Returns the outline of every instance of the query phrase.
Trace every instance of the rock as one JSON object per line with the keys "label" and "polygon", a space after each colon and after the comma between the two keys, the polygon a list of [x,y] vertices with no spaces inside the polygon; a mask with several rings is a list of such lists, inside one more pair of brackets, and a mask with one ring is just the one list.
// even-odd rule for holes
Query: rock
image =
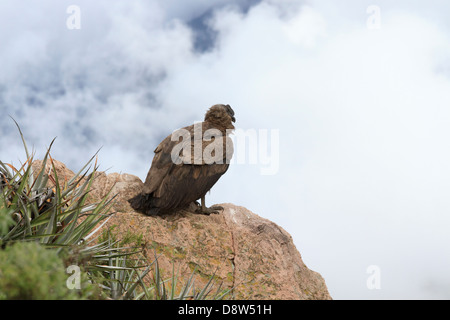
{"label": "rock", "polygon": [[[53,163],[58,176],[58,178],[60,185],[64,185],[65,182],[67,182],[75,175],[74,172],[67,168],[64,163],[53,159]],[[32,166],[35,179],[41,170],[43,161],[41,160],[36,160],[32,162]],[[54,181],[54,174],[51,162],[48,158],[45,164],[45,173],[50,175]],[[49,181],[48,185],[52,185],[51,181]]]}
{"label": "rock", "polygon": [[[240,299],[331,299],[324,281],[321,275],[307,268],[294,244],[291,236],[283,229],[274,223],[261,217],[245,208],[228,203],[220,204],[224,209],[223,213],[207,216],[193,213],[188,208],[166,216],[146,216],[133,210],[127,201],[142,190],[143,183],[138,177],[127,174],[97,172],[92,186],[91,201],[99,200],[110,192],[110,196],[117,194],[114,208],[115,213],[103,228],[115,226],[115,231],[119,238],[131,233],[142,234],[143,240],[147,245],[144,253],[150,263],[158,255],[158,262],[164,278],[170,278],[173,268],[178,271],[178,278],[187,280],[195,268],[196,272],[195,281],[196,287],[203,287],[213,274],[216,281],[222,284],[222,288],[233,288],[234,298]],[[60,162],[55,166],[58,174],[67,178],[73,173]]]}
{"label": "rock", "polygon": [[91,198],[98,200],[110,194],[110,196],[116,196],[115,201],[114,210],[117,212],[129,212],[134,211],[127,200],[133,197],[141,191],[144,185],[142,181],[136,176],[124,173],[125,174],[112,173],[107,175],[103,172],[96,172],[92,187]]}

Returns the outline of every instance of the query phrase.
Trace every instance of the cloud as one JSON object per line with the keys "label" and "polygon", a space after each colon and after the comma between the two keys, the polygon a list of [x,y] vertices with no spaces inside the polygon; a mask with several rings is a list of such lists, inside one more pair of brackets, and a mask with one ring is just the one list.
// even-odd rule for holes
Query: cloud
{"label": "cloud", "polygon": [[[164,119],[175,118],[178,113],[168,107],[163,108],[155,99],[153,92],[161,80],[190,59],[192,48],[192,31],[177,19],[164,20],[164,12],[157,2],[120,1],[107,5],[105,1],[94,4],[82,1],[79,5],[82,19],[81,30],[69,30],[65,27],[66,7],[45,1],[33,16],[30,12],[35,7],[24,3],[17,8],[3,4],[3,11],[10,15],[2,20],[12,25],[13,33],[2,32],[0,38],[6,46],[0,57],[6,69],[1,77],[2,109],[16,118],[24,128],[24,132],[31,142],[41,147],[56,135],[63,144],[70,144],[74,151],[69,153],[65,151],[59,153],[56,148],[54,156],[63,158],[70,165],[79,165],[82,157],[86,159],[102,145],[111,145],[122,149],[145,150],[139,154],[151,158],[151,150],[143,147],[148,143],[155,144],[157,139],[168,134]],[[2,117],[1,124],[13,128],[10,118]],[[18,24],[11,20],[11,16],[23,16]],[[130,136],[146,137],[151,139],[129,139]]]}
{"label": "cloud", "polygon": [[[0,41],[6,45],[1,53],[0,92],[1,124],[0,159],[7,161],[20,157],[20,140],[11,120],[3,115],[10,114],[18,120],[26,136],[40,153],[56,135],[53,156],[76,170],[101,146],[100,160],[103,168],[135,174],[144,179],[156,144],[175,129],[202,119],[207,107],[216,103],[229,103],[236,112],[237,126],[243,130],[279,130],[279,145],[269,145],[269,151],[279,148],[279,165],[275,175],[261,175],[262,163],[233,164],[207,197],[207,203],[234,202],[278,223],[290,232],[307,265],[324,275],[333,298],[421,298],[446,296],[439,283],[449,283],[448,268],[450,264],[446,246],[448,242],[450,176],[448,143],[450,114],[449,65],[449,28],[442,10],[426,8],[406,2],[380,2],[381,27],[378,31],[366,28],[368,2],[347,1],[344,5],[326,1],[251,1],[198,1],[186,4],[152,1],[79,2],[82,20],[80,30],[66,30],[65,23],[67,2],[43,2],[39,7],[23,2],[18,6],[1,3],[0,18],[7,27],[0,29]],[[367,290],[368,265],[380,266],[381,290]],[[211,34],[198,43],[201,32]],[[438,0],[440,8],[448,6]]]}
{"label": "cloud", "polygon": [[[385,12],[382,28],[375,32],[365,27],[366,12],[362,10],[360,25],[335,30],[331,28],[339,18],[323,15],[313,7],[304,7],[286,17],[273,4],[263,3],[254,7],[246,14],[230,9],[219,10],[211,26],[219,33],[215,50],[204,55],[163,83],[170,97],[166,97],[172,105],[185,100],[196,101],[201,105],[214,98],[237,106],[238,124],[244,128],[280,128],[280,170],[278,175],[269,177],[259,176],[255,167],[235,165],[212,191],[211,200],[221,201],[224,193],[230,199],[278,222],[292,233],[308,265],[324,274],[334,297],[426,297],[419,289],[424,278],[433,272],[426,269],[426,263],[441,264],[447,241],[436,241],[436,237],[445,239],[448,222],[446,196],[450,190],[446,181],[449,176],[448,162],[450,154],[445,147],[448,134],[448,80],[434,72],[436,66],[442,63],[438,53],[448,52],[448,34],[417,14]],[[372,264],[380,265],[383,277],[381,291],[369,291],[366,286],[366,267]],[[233,183],[234,181],[246,181],[248,186]],[[195,86],[182,86],[189,81]]]}

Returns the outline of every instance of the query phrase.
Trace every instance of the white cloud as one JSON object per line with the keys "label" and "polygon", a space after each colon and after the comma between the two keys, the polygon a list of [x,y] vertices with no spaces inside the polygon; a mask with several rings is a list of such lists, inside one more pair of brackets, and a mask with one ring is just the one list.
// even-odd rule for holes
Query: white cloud
{"label": "white cloud", "polygon": [[[434,273],[431,269],[443,262],[448,268],[449,261],[444,255],[447,241],[437,241],[435,237],[446,238],[449,203],[443,200],[450,191],[448,186],[450,153],[445,149],[449,116],[448,105],[450,101],[448,80],[434,73],[435,66],[442,62],[436,59],[438,52],[447,51],[448,35],[431,23],[413,14],[395,14],[384,16],[382,30],[372,31],[365,28],[365,10],[361,14],[361,27],[335,30],[325,27],[339,23],[310,7],[284,18],[271,4],[260,4],[246,15],[225,9],[217,13],[213,25],[220,33],[216,50],[202,57],[165,81],[171,103],[195,97],[202,103],[218,97],[235,107],[239,126],[247,127],[279,128],[281,140],[280,173],[273,177],[258,176],[258,172],[247,166],[235,166],[212,191],[212,200],[221,201],[230,199],[278,222],[292,233],[307,264],[323,274],[336,298],[427,297],[420,288]],[[379,264],[382,271],[383,291],[369,291],[365,285],[367,276],[365,269],[372,264]],[[293,27],[303,27],[297,38],[293,37]],[[176,90],[189,81],[196,84]],[[440,279],[449,277],[443,272]],[[230,192],[230,184],[236,189]]]}

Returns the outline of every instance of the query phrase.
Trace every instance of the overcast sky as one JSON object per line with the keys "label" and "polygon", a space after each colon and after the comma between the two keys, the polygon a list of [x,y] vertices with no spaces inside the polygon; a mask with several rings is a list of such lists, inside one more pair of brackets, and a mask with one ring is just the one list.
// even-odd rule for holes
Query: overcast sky
{"label": "overcast sky", "polygon": [[[450,298],[450,45],[450,4],[446,1],[277,0],[101,1],[15,1],[0,2],[0,160],[16,163],[25,158],[19,135],[9,115],[18,121],[30,146],[34,145],[38,157],[42,156],[51,140],[57,136],[51,155],[76,171],[102,146],[99,157],[102,170],[134,174],[145,180],[156,145],[175,129],[202,120],[206,109],[216,103],[230,103],[236,114],[236,128],[256,133],[259,143],[252,147],[241,147],[247,156],[245,163],[234,163],[207,197],[207,204],[229,202],[244,206],[261,216],[276,222],[290,233],[307,266],[323,275],[333,299],[395,299]],[[80,29],[72,29],[71,11],[66,11],[71,4],[80,8]],[[377,271],[380,281],[370,290],[368,269]]]}

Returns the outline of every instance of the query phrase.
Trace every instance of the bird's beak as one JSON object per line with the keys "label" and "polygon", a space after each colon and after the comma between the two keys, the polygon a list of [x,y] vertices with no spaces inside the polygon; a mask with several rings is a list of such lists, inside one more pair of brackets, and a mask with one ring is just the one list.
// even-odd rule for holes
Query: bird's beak
{"label": "bird's beak", "polygon": [[236,120],[234,116],[230,117],[232,118],[232,122],[236,122]]}

